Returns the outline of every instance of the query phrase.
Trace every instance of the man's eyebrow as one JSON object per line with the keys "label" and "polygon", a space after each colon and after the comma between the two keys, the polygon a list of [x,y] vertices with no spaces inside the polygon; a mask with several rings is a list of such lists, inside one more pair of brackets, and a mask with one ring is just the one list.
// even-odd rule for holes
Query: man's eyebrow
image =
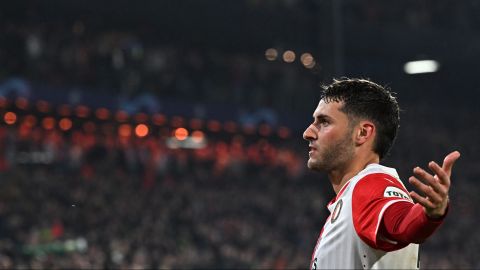
{"label": "man's eyebrow", "polygon": [[316,119],[331,119],[331,117],[325,114],[319,114],[317,115],[313,115],[313,118]]}

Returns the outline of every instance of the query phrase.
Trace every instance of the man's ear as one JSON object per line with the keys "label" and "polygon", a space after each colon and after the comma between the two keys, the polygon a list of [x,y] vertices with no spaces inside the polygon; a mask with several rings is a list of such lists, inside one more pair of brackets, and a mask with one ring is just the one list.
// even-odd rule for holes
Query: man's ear
{"label": "man's ear", "polygon": [[357,127],[354,140],[357,145],[361,145],[369,141],[373,141],[376,131],[375,125],[372,122],[368,121],[360,121],[357,126]]}

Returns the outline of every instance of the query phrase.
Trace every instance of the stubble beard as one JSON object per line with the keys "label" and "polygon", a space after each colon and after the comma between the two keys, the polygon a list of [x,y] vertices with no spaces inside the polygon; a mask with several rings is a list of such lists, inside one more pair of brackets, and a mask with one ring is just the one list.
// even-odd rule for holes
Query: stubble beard
{"label": "stubble beard", "polygon": [[316,160],[309,159],[307,166],[312,170],[329,172],[344,167],[352,160],[354,153],[354,146],[353,142],[351,138],[351,130],[349,130],[340,141],[321,150],[321,152],[318,159]]}

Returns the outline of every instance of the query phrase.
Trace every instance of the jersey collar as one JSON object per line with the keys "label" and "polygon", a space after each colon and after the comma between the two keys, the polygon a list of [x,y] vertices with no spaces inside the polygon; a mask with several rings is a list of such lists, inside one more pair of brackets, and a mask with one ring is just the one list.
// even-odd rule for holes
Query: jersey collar
{"label": "jersey collar", "polygon": [[347,181],[343,186],[337,195],[328,203],[327,208],[338,200],[344,192],[350,183],[351,181],[351,179]]}

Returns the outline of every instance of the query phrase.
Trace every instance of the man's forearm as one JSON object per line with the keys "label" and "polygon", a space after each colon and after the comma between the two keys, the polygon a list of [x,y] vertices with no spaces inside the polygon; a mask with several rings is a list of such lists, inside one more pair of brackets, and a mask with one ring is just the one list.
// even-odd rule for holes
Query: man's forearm
{"label": "man's forearm", "polygon": [[426,214],[423,207],[419,204],[413,204],[406,202],[399,202],[392,205],[385,211],[380,228],[380,234],[389,239],[404,243],[422,243],[441,225],[446,214],[442,217],[438,219],[429,218]]}

